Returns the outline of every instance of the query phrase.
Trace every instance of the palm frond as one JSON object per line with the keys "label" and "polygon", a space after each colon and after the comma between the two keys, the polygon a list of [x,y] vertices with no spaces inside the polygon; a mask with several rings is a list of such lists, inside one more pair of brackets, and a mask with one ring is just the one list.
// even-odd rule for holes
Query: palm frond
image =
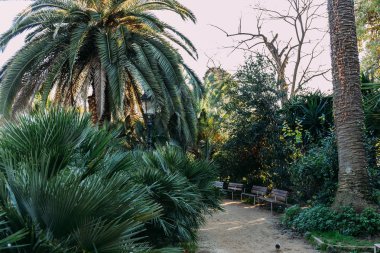
{"label": "palm frond", "polygon": [[0,92],[0,99],[2,102],[0,105],[0,113],[4,114],[8,114],[11,107],[11,104],[18,91],[20,90],[22,84],[21,82],[23,75],[27,72],[29,67],[40,57],[45,53],[44,49],[46,48],[47,40],[42,40],[28,45],[19,51],[11,60],[1,81]]}
{"label": "palm frond", "polygon": [[175,0],[151,0],[141,4],[139,7],[144,9],[145,10],[167,10],[172,11],[179,14],[183,20],[189,19],[194,22],[196,22],[196,18],[194,14],[188,9]]}

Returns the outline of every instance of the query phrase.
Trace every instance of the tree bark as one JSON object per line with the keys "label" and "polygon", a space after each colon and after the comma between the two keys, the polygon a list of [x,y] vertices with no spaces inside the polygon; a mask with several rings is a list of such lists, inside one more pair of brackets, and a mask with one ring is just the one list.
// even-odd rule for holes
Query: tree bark
{"label": "tree bark", "polygon": [[351,205],[356,209],[360,210],[368,206],[369,193],[366,155],[364,145],[364,115],[362,105],[362,97],[360,87],[360,67],[359,62],[353,0],[328,0],[329,24],[330,28],[333,83],[334,113],[339,159],[339,185],[333,205],[334,208]]}
{"label": "tree bark", "polygon": [[91,115],[91,120],[93,124],[97,124],[98,122],[97,109],[95,95],[92,95],[88,97],[89,111]]}
{"label": "tree bark", "polygon": [[280,94],[281,106],[282,107],[288,102],[289,98],[288,96],[289,86],[286,81],[285,73],[285,69],[280,69],[278,72],[277,78],[278,88],[277,88]]}

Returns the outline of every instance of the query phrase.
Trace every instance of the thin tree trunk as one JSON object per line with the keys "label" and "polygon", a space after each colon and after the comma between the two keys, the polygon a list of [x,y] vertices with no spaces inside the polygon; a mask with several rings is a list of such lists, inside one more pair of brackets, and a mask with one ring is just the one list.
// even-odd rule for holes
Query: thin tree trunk
{"label": "thin tree trunk", "polygon": [[278,81],[277,79],[278,85],[278,90],[280,93],[281,107],[283,107],[288,101],[289,100],[288,95],[289,86],[286,81],[285,75],[285,71],[284,69],[279,71],[282,71],[278,73]]}
{"label": "thin tree trunk", "polygon": [[334,112],[337,140],[339,160],[339,183],[333,207],[338,208],[342,206],[352,205],[359,211],[368,205],[369,187],[366,156],[364,145],[364,115],[362,105],[362,97],[360,87],[360,68],[359,63],[353,0],[328,0],[328,7],[331,42],[331,48],[334,100]]}

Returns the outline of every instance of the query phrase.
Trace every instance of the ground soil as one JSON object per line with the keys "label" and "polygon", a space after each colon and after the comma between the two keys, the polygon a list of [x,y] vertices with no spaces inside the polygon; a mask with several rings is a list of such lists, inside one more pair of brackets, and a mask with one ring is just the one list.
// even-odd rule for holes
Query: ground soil
{"label": "ground soil", "polygon": [[[291,233],[283,230],[279,228],[279,219],[278,215],[271,215],[271,211],[262,207],[249,205],[238,202],[230,201],[223,201],[224,212],[219,212],[207,217],[207,223],[200,229],[199,248],[198,253],[280,253],[284,252],[295,253],[317,253],[317,251],[303,239],[295,236]],[[276,250],[275,245],[280,244],[280,250]]]}

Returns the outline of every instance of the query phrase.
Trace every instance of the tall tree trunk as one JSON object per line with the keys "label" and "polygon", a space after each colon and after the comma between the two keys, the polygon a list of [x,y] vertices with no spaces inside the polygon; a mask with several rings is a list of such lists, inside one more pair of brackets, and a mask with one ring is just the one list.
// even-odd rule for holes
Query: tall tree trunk
{"label": "tall tree trunk", "polygon": [[91,120],[93,124],[94,124],[98,123],[97,108],[95,96],[94,94],[92,95],[87,98],[88,100],[89,107],[89,111],[91,115]]}
{"label": "tall tree trunk", "polygon": [[111,122],[111,109],[109,93],[108,91],[109,87],[109,82],[107,77],[106,84],[106,85],[104,93],[105,98],[104,99],[104,109],[102,117],[99,119],[99,123],[102,125],[105,122]]}
{"label": "tall tree trunk", "polygon": [[358,210],[362,209],[367,206],[369,193],[368,181],[367,164],[364,145],[364,115],[362,105],[362,97],[360,87],[360,70],[358,52],[353,0],[328,0],[328,7],[331,42],[331,51],[333,80],[334,112],[337,140],[339,159],[339,183],[333,207],[337,208],[346,205],[351,205]]}
{"label": "tall tree trunk", "polygon": [[282,72],[278,72],[277,79],[278,86],[277,84],[278,91],[280,92],[281,107],[282,107],[287,103],[289,99],[288,96],[289,86],[286,81],[285,73],[285,69],[281,70],[278,70]]}

